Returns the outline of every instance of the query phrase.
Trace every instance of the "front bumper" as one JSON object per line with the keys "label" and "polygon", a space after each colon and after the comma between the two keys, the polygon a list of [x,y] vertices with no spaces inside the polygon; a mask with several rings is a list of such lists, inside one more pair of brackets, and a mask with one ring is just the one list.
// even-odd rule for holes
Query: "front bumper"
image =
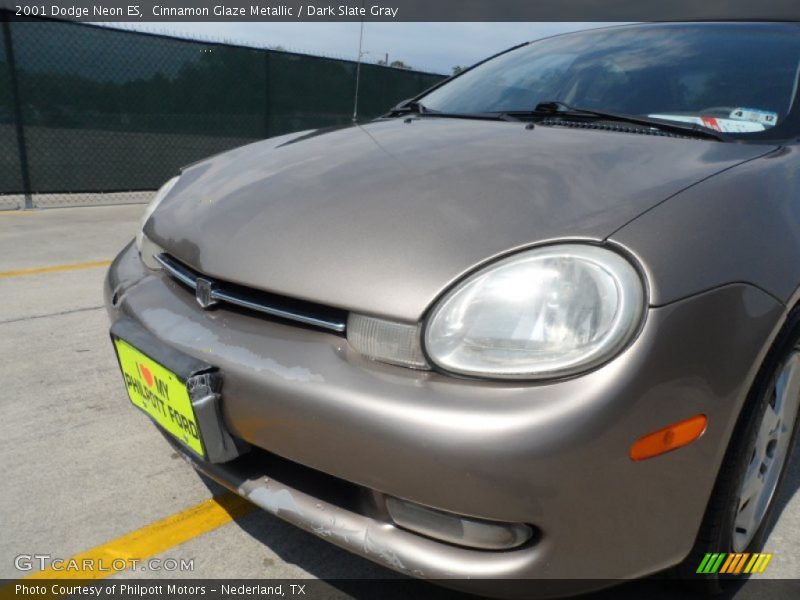
{"label": "front bumper", "polygon": [[[432,579],[453,579],[474,592],[514,595],[486,578],[562,580],[558,593],[583,591],[603,580],[620,580],[654,573],[682,561],[692,546],[736,417],[762,357],[784,314],[784,307],[763,292],[744,284],[731,285],[663,307],[650,309],[641,334],[619,358],[589,374],[568,380],[534,384],[469,381],[370,362],[353,351],[342,337],[229,310],[202,311],[188,291],[161,273],[146,270],[131,245],[114,260],[105,285],[110,319],[130,318],[171,348],[219,367],[224,379],[222,413],[228,431],[259,449],[233,461],[218,465],[192,459],[196,467],[270,512],[354,552],[406,574]],[[369,496],[374,493],[394,496],[453,513],[490,520],[532,524],[541,533],[532,542],[510,551],[481,551],[438,542],[393,526]],[[654,459],[633,463],[626,453],[639,436],[701,412],[709,417],[707,432],[693,444]],[[547,587],[539,584],[533,593],[548,594]],[[575,589],[563,588],[563,580],[573,580]]]}

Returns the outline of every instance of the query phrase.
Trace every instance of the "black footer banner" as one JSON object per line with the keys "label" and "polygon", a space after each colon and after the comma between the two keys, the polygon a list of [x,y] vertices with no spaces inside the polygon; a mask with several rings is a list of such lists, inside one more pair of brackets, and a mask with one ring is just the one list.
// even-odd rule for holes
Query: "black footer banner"
{"label": "black footer banner", "polygon": [[[95,598],[110,600],[128,600],[193,599],[219,600],[239,597],[262,599],[322,600],[357,599],[405,600],[411,598],[468,600],[475,597],[549,598],[578,595],[582,600],[662,600],[691,598],[701,579],[697,581],[683,581],[656,577],[633,581],[575,579],[571,580],[538,579],[532,580],[447,580],[430,582],[406,578],[390,579],[273,579],[269,580],[175,579],[125,579],[113,578],[98,580],[65,579],[51,580],[0,580],[0,599]],[[800,597],[800,580],[750,578],[730,579],[727,592],[718,598],[732,598],[736,600],[793,599]]]}

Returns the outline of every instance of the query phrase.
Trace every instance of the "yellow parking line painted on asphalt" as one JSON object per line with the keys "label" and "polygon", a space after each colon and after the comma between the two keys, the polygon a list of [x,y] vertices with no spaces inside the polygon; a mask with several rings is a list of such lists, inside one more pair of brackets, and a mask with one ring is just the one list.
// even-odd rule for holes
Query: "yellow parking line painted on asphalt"
{"label": "yellow parking line painted on asphalt", "polygon": [[64,561],[64,567],[75,564],[89,568],[74,570],[56,570],[51,567],[24,577],[23,580],[60,579],[101,579],[115,574],[114,561],[119,565],[123,561],[130,565],[132,561],[141,561],[160,553],[230,522],[255,510],[256,506],[232,492],[210,499],[74,556]]}
{"label": "yellow parking line painted on asphalt", "polygon": [[38,267],[7,271],[0,271],[0,279],[34,275],[57,272],[71,271],[109,266],[112,261],[108,260],[101,260],[99,261],[91,261],[80,263],[76,263],[60,265],[56,265],[45,267]]}

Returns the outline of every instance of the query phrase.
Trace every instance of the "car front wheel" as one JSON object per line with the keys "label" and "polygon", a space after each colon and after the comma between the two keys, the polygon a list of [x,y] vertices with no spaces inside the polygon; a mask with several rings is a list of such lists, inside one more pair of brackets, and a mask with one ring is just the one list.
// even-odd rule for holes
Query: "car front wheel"
{"label": "car front wheel", "polygon": [[[705,556],[709,554],[758,552],[763,545],[774,515],[775,499],[792,452],[797,429],[797,417],[800,404],[800,309],[794,309],[768,355],[740,416],[722,465],[694,549],[678,569],[679,577],[698,583],[705,591],[718,592],[723,590],[728,579],[716,569],[710,573],[698,572]],[[739,570],[738,579],[742,578],[743,570]]]}

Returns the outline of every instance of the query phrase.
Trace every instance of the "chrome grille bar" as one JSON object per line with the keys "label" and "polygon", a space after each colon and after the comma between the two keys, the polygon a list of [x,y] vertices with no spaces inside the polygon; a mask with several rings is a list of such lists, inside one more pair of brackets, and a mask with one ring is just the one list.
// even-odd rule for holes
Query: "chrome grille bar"
{"label": "chrome grille bar", "polygon": [[163,254],[156,254],[154,257],[157,262],[171,275],[182,283],[194,289],[197,287],[196,281],[197,277],[190,271],[177,263],[175,263]]}
{"label": "chrome grille bar", "polygon": [[259,291],[239,290],[240,286],[236,286],[209,278],[195,272],[167,254],[161,253],[154,257],[167,273],[181,283],[195,290],[197,289],[197,279],[201,277],[212,282],[213,286],[210,292],[211,299],[266,314],[272,316],[339,333],[345,332],[346,326],[346,315],[341,318],[323,316],[276,305],[258,297]]}
{"label": "chrome grille bar", "polygon": [[346,323],[322,319],[268,306],[260,303],[251,301],[230,293],[218,289],[211,292],[211,297],[222,302],[225,302],[281,318],[295,321],[314,326],[332,330],[340,333],[345,331]]}

